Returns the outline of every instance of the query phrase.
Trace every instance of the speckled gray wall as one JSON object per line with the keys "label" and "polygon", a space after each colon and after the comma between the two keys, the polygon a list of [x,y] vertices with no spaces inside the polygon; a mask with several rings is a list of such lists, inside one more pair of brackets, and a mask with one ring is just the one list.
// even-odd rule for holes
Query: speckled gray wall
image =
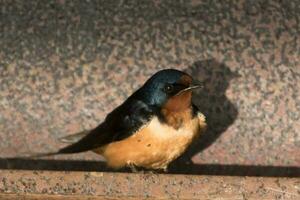
{"label": "speckled gray wall", "polygon": [[[296,0],[292,1],[241,1],[161,1],[157,0],[147,1],[19,1],[0,0],[0,157],[11,157],[31,151],[51,151],[63,146],[57,138],[96,126],[104,118],[106,114],[122,101],[151,75],[159,69],[168,68],[182,69],[194,75],[196,79],[206,82],[206,89],[195,95],[195,101],[207,117],[209,128],[206,134],[187,153],[185,157],[197,163],[214,163],[223,164],[300,166],[300,121],[299,117],[300,101],[300,36],[300,3]],[[69,156],[57,156],[53,159],[101,159],[92,152]]]}

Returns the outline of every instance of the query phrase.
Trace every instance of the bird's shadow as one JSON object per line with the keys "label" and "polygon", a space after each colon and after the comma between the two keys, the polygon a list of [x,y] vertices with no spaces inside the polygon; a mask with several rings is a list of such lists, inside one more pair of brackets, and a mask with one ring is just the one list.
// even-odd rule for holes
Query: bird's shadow
{"label": "bird's shadow", "polygon": [[[186,152],[169,166],[169,173],[174,174],[216,175],[247,176],[287,177],[300,177],[300,167],[270,166],[256,166],[234,165],[210,164],[196,164],[191,161],[192,157],[209,147],[212,144],[226,131],[228,127],[232,125],[238,116],[238,109],[226,96],[226,91],[232,79],[239,77],[236,73],[232,72],[229,67],[212,59],[213,60],[207,60],[195,62],[192,66],[188,67],[185,71],[193,76],[197,80],[203,82],[206,86],[200,91],[195,93],[193,97],[193,102],[206,117],[208,127],[206,132],[202,134],[198,140],[194,142]],[[63,160],[50,160],[42,159],[38,160],[14,158],[0,158],[0,169],[14,169],[37,170],[77,171],[94,171],[115,172],[114,170],[107,168],[104,162],[100,161],[85,161]],[[129,169],[122,169],[117,172],[129,172]]]}

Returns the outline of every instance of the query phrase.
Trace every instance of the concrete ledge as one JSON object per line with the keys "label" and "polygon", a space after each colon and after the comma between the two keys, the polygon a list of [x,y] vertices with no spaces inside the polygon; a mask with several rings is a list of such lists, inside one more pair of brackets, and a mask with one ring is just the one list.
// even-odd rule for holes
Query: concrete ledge
{"label": "concrete ledge", "polygon": [[202,176],[186,175],[152,174],[113,173],[99,172],[77,172],[55,171],[5,170],[0,170],[0,198],[3,199],[104,199],[255,199],[300,199],[300,178],[294,178],[250,177],[220,176]]}
{"label": "concrete ledge", "polygon": [[[108,199],[112,200],[114,198],[96,197],[89,196],[75,195],[53,195],[29,194],[25,194],[27,195],[19,194],[0,194],[0,199],[3,200],[36,200],[40,199],[55,200],[61,199],[64,200],[103,200]],[[131,200],[130,198],[129,200]]]}

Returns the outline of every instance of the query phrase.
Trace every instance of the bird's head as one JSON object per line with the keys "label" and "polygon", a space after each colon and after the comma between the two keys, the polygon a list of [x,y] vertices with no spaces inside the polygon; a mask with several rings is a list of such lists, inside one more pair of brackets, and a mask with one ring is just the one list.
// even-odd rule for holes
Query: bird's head
{"label": "bird's head", "polygon": [[149,104],[161,108],[166,108],[169,110],[177,111],[191,106],[192,90],[203,87],[201,84],[197,83],[193,80],[191,76],[184,72],[178,70],[172,69],[167,69],[156,72],[153,76],[148,79],[141,89],[144,101]]}

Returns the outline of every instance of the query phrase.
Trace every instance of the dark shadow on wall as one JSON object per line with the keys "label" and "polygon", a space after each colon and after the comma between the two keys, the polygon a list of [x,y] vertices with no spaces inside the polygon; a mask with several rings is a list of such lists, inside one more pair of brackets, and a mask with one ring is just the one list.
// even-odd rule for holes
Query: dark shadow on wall
{"label": "dark shadow on wall", "polygon": [[207,131],[200,137],[197,150],[195,150],[195,154],[196,153],[203,150],[211,145],[229,126],[233,124],[236,119],[238,115],[238,110],[236,106],[226,97],[226,91],[230,84],[230,81],[238,77],[238,74],[231,71],[229,67],[228,67],[223,64],[219,63],[214,60],[206,60],[197,62],[187,69],[186,72],[192,75],[195,79],[204,83],[205,87],[200,91],[195,93],[194,96],[193,102],[206,117],[207,121],[208,127]]}
{"label": "dark shadow on wall", "polygon": [[226,91],[229,86],[231,80],[238,77],[238,74],[232,72],[230,68],[221,63],[219,63],[213,59],[207,60],[196,62],[184,71],[193,76],[198,81],[203,82],[205,87],[197,92],[194,93],[193,98],[193,102],[206,117],[207,125],[207,130],[200,136],[198,140],[194,142],[184,155],[171,164],[170,169],[171,173],[189,173],[192,169],[197,175],[197,171],[191,162],[191,158],[211,145],[225,132],[228,127],[234,123],[238,115],[238,111],[236,107],[226,96]]}

